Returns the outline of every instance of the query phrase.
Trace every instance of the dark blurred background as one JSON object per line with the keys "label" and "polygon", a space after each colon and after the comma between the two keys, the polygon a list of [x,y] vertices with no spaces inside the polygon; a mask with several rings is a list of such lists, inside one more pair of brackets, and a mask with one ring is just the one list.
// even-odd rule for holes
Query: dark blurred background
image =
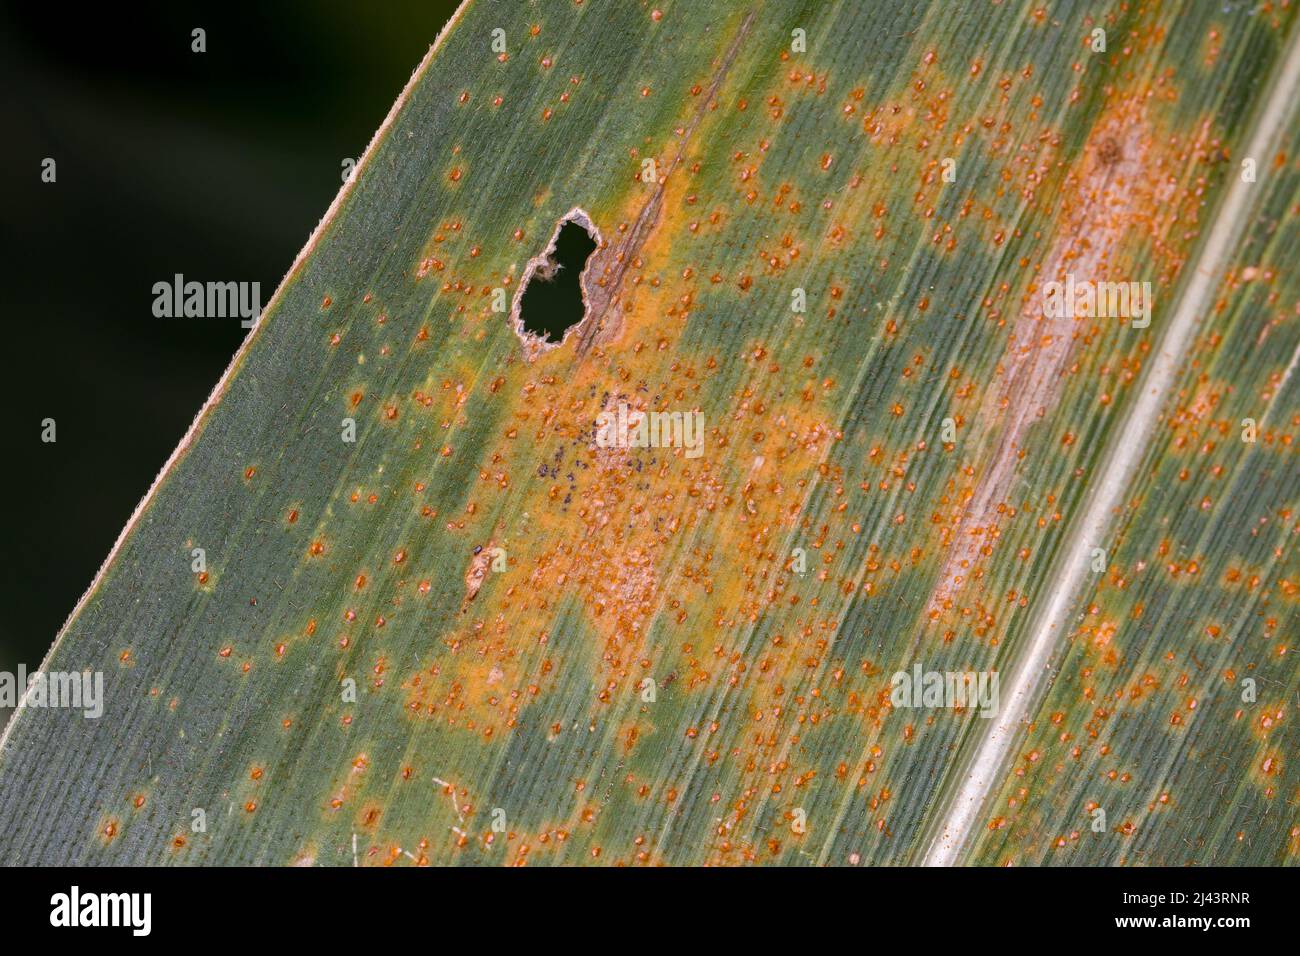
{"label": "dark blurred background", "polygon": [[[198,281],[258,281],[266,302],[342,184],[343,159],[357,159],[456,4],[451,2],[284,2],[253,4],[140,2],[129,6],[8,1],[0,7],[0,258],[0,306],[3,316],[5,518],[0,533],[0,670],[35,669],[112,546],[121,529],[217,382],[246,333],[238,319],[155,319],[152,286],[179,273]],[[41,443],[41,421],[56,419],[57,442]],[[41,182],[42,160],[56,160],[56,183]],[[206,30],[206,53],[191,52],[193,29]]]}

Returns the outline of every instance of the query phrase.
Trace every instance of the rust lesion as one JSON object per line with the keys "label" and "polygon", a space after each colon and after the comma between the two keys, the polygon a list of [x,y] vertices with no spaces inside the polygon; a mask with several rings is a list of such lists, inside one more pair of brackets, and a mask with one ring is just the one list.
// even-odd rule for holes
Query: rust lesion
{"label": "rust lesion", "polygon": [[1044,418],[1065,387],[1066,369],[1091,319],[1068,315],[1050,316],[1043,310],[1042,284],[1066,279],[1069,274],[1091,281],[1112,279],[1123,243],[1136,233],[1151,229],[1169,196],[1150,169],[1166,166],[1169,157],[1158,145],[1156,134],[1138,99],[1128,100],[1098,123],[1063,186],[1064,204],[1061,226],[1035,274],[998,369],[1001,382],[988,390],[973,422],[987,434],[987,448],[978,478],[962,491],[949,526],[955,544],[944,564],[929,604],[933,615],[950,606],[956,595],[982,576],[982,568],[1005,529],[1011,496],[1027,445],[1030,427]]}
{"label": "rust lesion", "polygon": [[495,550],[495,546],[491,541],[485,545],[476,547],[464,577],[465,589],[465,595],[461,609],[463,613],[478,594],[489,571]]}
{"label": "rust lesion", "polygon": [[616,339],[622,328],[621,305],[621,290],[628,271],[660,222],[668,177],[682,163],[693,136],[717,95],[753,24],[755,14],[751,11],[741,23],[730,46],[720,62],[689,123],[682,134],[674,158],[658,175],[654,190],[633,221],[617,241],[601,242],[589,261],[584,276],[584,298],[587,305],[587,314],[576,328],[575,360],[581,360],[595,344],[605,344]]}
{"label": "rust lesion", "polygon": [[1122,162],[1124,158],[1124,151],[1116,138],[1108,136],[1103,138],[1098,148],[1098,158],[1103,166],[1114,166]]}

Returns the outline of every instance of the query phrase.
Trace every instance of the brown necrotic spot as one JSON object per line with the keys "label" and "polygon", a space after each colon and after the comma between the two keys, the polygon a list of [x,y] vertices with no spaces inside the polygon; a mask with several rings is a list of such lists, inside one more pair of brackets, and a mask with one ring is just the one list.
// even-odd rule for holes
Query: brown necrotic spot
{"label": "brown necrotic spot", "polygon": [[1118,141],[1111,137],[1107,137],[1100,142],[1098,155],[1102,164],[1109,166],[1115,165],[1122,161],[1123,157],[1123,151]]}

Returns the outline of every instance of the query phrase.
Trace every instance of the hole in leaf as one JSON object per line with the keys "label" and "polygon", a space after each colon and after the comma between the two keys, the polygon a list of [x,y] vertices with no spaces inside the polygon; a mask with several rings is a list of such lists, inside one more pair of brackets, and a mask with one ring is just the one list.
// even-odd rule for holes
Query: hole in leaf
{"label": "hole in leaf", "polygon": [[520,300],[519,314],[524,332],[537,336],[550,343],[561,342],[566,331],[584,319],[585,307],[580,281],[581,274],[588,260],[597,247],[597,241],[587,227],[574,217],[563,222],[548,252],[529,277]]}

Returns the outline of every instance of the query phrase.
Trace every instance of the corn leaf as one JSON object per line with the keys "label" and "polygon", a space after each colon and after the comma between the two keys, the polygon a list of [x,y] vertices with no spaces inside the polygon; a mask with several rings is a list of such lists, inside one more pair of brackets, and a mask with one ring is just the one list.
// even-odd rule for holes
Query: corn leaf
{"label": "corn leaf", "polygon": [[[448,24],[56,641],[42,673],[103,672],[104,715],[24,701],[0,750],[0,859],[8,863],[521,864],[1294,863],[1299,852],[1296,634],[1300,303],[1295,273],[1300,36],[1289,4],[471,2]],[[576,278],[586,316],[564,335],[532,332],[523,289]],[[901,700],[898,675],[996,675],[997,703]],[[584,266],[553,269],[565,220],[599,243]],[[1052,309],[1053,284],[1114,293],[1104,306]]]}

